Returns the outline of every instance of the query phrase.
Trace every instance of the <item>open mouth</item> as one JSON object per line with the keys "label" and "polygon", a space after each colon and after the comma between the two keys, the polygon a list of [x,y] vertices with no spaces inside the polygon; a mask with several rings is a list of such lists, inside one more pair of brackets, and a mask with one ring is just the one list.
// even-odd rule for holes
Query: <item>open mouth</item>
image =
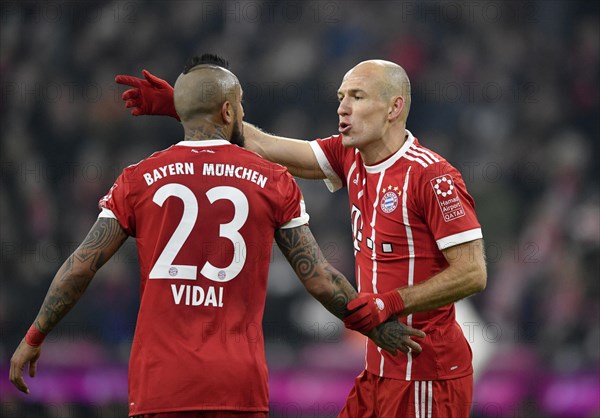
{"label": "open mouth", "polygon": [[343,135],[349,133],[347,132],[351,129],[351,125],[347,123],[343,122],[340,122],[338,131]]}

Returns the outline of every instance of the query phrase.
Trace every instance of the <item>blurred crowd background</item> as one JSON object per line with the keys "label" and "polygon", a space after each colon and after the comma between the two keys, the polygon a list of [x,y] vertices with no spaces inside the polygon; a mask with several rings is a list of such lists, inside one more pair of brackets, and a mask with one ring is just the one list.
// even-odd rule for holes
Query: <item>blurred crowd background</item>
{"label": "blurred crowd background", "polygon": [[[139,298],[137,258],[133,239],[98,274],[79,304],[49,336],[28,398],[15,390],[8,380],[9,358],[35,316],[55,271],[83,238],[98,214],[97,204],[124,167],[183,138],[178,122],[164,117],[131,117],[119,97],[125,89],[113,83],[115,74],[140,75],[144,68],[173,83],[189,57],[209,51],[225,56],[244,87],[246,120],[279,135],[309,139],[337,133],[336,91],[345,72],[363,59],[384,58],[404,66],[412,82],[412,105],[407,127],[423,144],[443,155],[460,170],[475,201],[485,237],[489,274],[487,290],[465,302],[471,318],[462,324],[469,338],[487,356],[477,369],[473,417],[597,417],[600,413],[600,280],[599,110],[600,38],[598,3],[585,1],[223,1],[2,1],[0,5],[1,255],[0,280],[0,417],[126,417],[126,369]],[[309,297],[275,248],[264,320],[273,417],[335,417],[364,361],[362,337],[344,331],[342,325]],[[328,260],[353,280],[351,233],[345,191],[330,194],[322,182],[300,181],[311,217],[312,228]]]}

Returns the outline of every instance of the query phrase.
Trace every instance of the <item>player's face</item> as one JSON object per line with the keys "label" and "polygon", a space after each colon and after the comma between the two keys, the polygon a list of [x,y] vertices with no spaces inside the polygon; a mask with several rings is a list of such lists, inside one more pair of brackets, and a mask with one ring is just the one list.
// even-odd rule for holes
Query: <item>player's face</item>
{"label": "player's face", "polygon": [[370,145],[382,140],[386,126],[389,104],[382,98],[378,72],[374,69],[367,66],[357,66],[346,74],[338,91],[339,106],[337,111],[339,116],[339,131],[342,135],[343,146],[356,148],[363,151]]}

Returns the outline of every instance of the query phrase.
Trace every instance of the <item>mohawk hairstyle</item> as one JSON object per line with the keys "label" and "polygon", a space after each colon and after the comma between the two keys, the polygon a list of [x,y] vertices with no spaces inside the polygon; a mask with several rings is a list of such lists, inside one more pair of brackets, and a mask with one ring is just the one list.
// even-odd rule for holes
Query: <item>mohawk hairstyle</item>
{"label": "mohawk hairstyle", "polygon": [[222,67],[229,70],[229,65],[228,61],[221,57],[215,54],[204,54],[199,57],[197,56],[192,57],[184,67],[183,74],[187,74],[191,69],[199,65],[207,64],[210,65],[214,65]]}

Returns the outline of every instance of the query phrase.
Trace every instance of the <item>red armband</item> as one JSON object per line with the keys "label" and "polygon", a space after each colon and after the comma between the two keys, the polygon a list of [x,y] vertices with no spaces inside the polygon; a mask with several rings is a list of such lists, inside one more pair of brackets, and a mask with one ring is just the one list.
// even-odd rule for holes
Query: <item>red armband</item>
{"label": "red armband", "polygon": [[43,342],[46,336],[47,335],[38,330],[36,326],[32,324],[27,332],[25,336],[25,342],[29,345],[33,347],[36,347],[40,346]]}

